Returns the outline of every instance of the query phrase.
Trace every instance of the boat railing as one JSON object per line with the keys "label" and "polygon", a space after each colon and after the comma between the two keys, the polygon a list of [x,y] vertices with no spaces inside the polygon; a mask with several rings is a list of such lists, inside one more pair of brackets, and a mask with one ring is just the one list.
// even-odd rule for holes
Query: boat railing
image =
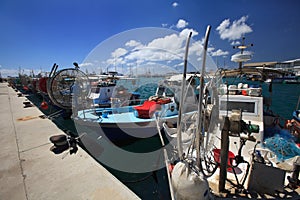
{"label": "boat railing", "polygon": [[123,107],[117,107],[105,108],[101,108],[95,109],[95,114],[99,116],[103,116],[105,114],[119,114],[123,113],[132,112],[134,111],[134,108],[131,106],[125,106]]}
{"label": "boat railing", "polygon": [[122,101],[118,98],[111,98],[111,103],[110,107],[99,107],[94,105],[92,109],[93,109],[95,114],[99,116],[100,116],[104,113],[111,114],[117,114],[129,112],[134,112],[134,107],[135,105],[139,105],[145,101],[147,99],[130,100],[126,100]]}
{"label": "boat railing", "polygon": [[111,107],[118,107],[133,106],[142,104],[143,102],[147,100],[148,99],[125,99],[115,98],[111,98]]}
{"label": "boat railing", "polygon": [[231,86],[227,87],[229,88],[225,87],[220,88],[219,93],[221,95],[226,95],[227,93],[227,88],[228,90],[228,94],[231,95],[236,95],[253,96],[261,96],[262,94],[262,88],[260,87],[251,87],[245,88],[229,87]]}

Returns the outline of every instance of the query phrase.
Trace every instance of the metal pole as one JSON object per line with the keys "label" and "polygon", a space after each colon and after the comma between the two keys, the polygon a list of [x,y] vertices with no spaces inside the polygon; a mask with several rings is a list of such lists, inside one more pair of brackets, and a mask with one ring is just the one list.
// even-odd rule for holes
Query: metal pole
{"label": "metal pole", "polygon": [[167,161],[169,161],[167,152],[163,137],[162,136],[161,130],[159,124],[159,119],[158,115],[154,116],[156,117],[156,125],[159,135],[161,143],[163,148],[164,160],[167,173],[167,175],[169,187],[171,198],[171,200],[175,200],[174,193],[173,185],[172,184],[171,175],[169,167],[169,162]]}
{"label": "metal pole", "polygon": [[300,103],[300,96],[299,94],[298,101],[296,107],[295,111],[296,110],[298,110]]}
{"label": "metal pole", "polygon": [[204,44],[203,53],[202,68],[200,82],[200,83],[199,102],[198,107],[197,129],[196,136],[196,143],[197,161],[197,165],[200,169],[200,144],[201,140],[202,124],[203,119],[202,114],[202,107],[204,88],[204,77],[205,71],[206,55],[208,44],[209,35],[211,28],[211,26],[207,26],[207,27]]}
{"label": "metal pole", "polygon": [[187,63],[188,52],[190,39],[192,34],[192,32],[190,32],[190,33],[187,40],[186,44],[186,48],[184,62],[184,68],[182,82],[181,95],[180,99],[178,115],[177,122],[177,144],[179,157],[182,161],[183,157],[183,152],[181,143],[182,139],[181,132],[181,122],[182,108],[184,100],[184,95],[186,79]]}
{"label": "metal pole", "polygon": [[219,192],[221,192],[225,190],[225,186],[227,175],[227,163],[228,159],[229,143],[229,133],[230,123],[229,118],[227,115],[224,119],[224,125],[222,129],[221,136],[221,144],[220,163],[220,169],[219,188]]}

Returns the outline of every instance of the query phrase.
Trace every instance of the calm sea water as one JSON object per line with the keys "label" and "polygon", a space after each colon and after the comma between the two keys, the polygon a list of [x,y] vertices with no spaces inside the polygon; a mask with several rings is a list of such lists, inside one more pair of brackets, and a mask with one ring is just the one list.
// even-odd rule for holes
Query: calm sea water
{"label": "calm sea water", "polygon": [[273,102],[271,107],[273,111],[281,116],[286,119],[290,119],[293,111],[296,109],[300,109],[298,108],[297,107],[298,99],[300,95],[300,84],[273,84],[273,89],[272,96]]}

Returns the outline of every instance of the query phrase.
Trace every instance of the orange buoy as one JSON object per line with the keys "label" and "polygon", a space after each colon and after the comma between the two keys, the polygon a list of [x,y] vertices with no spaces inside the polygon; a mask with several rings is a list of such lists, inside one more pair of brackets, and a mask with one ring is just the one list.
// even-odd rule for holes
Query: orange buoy
{"label": "orange buoy", "polygon": [[43,110],[47,110],[48,108],[48,103],[45,101],[43,101],[40,106]]}
{"label": "orange buoy", "polygon": [[169,164],[168,166],[170,174],[171,174],[173,170],[175,165],[173,164]]}

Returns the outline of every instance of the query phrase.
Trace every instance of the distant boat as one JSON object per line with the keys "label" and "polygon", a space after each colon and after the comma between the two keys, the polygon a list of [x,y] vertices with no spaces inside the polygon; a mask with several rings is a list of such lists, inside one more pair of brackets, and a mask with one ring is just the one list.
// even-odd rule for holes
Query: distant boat
{"label": "distant boat", "polygon": [[281,77],[277,77],[266,79],[270,82],[275,83],[292,84],[300,84],[300,76],[296,76],[295,74],[291,73],[292,74],[288,74]]}
{"label": "distant boat", "polygon": [[281,77],[279,78],[272,78],[274,79],[270,78],[266,79],[265,83],[276,83],[291,84],[300,84],[300,78],[294,77]]}
{"label": "distant boat", "polygon": [[296,77],[292,79],[287,79],[283,80],[283,83],[286,84],[300,84],[300,78],[298,77]]}
{"label": "distant boat", "polygon": [[272,79],[270,78],[267,79],[263,82],[268,83],[272,83]]}
{"label": "distant boat", "polygon": [[90,78],[91,82],[91,87],[90,91],[88,95],[88,98],[92,100],[94,105],[97,107],[110,107],[111,105],[111,100],[114,89],[116,87],[116,83],[119,78],[115,77],[114,74],[104,74],[106,75],[102,75],[99,77],[94,77]]}

